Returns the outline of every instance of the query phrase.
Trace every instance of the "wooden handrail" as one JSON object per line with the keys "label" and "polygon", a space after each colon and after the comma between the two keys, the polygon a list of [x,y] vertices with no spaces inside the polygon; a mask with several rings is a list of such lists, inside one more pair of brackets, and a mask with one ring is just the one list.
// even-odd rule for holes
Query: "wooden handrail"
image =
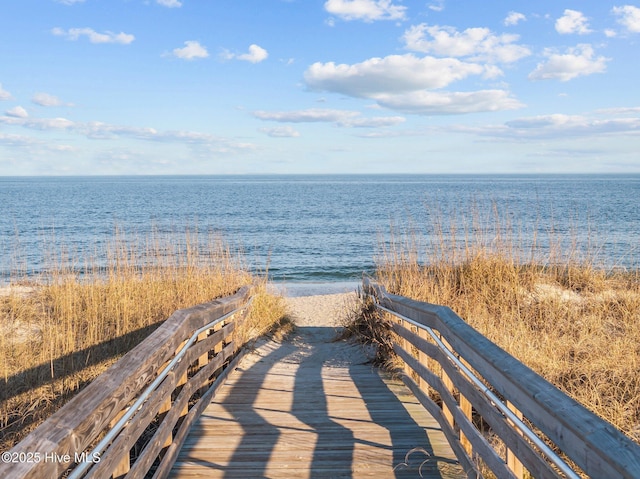
{"label": "wooden handrail", "polygon": [[[478,455],[498,478],[522,478],[526,468],[533,477],[577,477],[582,472],[593,478],[640,478],[640,446],[607,422],[592,413],[475,330],[449,308],[413,300],[388,293],[384,287],[364,278],[363,291],[375,298],[377,307],[394,315],[392,327],[400,340],[394,342],[394,350],[409,369],[403,375],[403,380],[421,402],[440,423],[462,465],[474,479],[479,473],[473,458]],[[474,424],[472,417],[473,411],[485,421],[506,445],[507,453],[505,458],[493,448]],[[424,382],[438,393],[442,401],[439,406],[419,382]],[[559,450],[580,469],[558,462],[554,450]],[[438,365],[429,369],[428,360],[419,360],[422,353]],[[433,332],[433,337],[425,339],[420,331]],[[467,401],[473,408],[463,407]],[[469,374],[479,377],[475,381]]]}
{"label": "wooden handrail", "polygon": [[243,315],[251,294],[251,287],[245,286],[234,295],[175,312],[146,339],[80,392],[62,408],[3,456],[7,461],[0,462],[0,477],[23,478],[58,478],[66,474],[96,478],[142,478],[153,468],[155,477],[166,477],[190,426],[206,406],[228,372],[234,368],[242,354],[232,336],[236,324],[230,317]]}

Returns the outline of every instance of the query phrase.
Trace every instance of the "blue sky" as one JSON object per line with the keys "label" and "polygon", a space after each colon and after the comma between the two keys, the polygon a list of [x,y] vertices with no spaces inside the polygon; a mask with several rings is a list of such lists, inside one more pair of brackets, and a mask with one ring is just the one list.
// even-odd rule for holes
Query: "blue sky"
{"label": "blue sky", "polygon": [[559,1],[348,0],[8,0],[0,10],[0,175],[350,173],[587,173],[640,172],[640,4],[605,0]]}

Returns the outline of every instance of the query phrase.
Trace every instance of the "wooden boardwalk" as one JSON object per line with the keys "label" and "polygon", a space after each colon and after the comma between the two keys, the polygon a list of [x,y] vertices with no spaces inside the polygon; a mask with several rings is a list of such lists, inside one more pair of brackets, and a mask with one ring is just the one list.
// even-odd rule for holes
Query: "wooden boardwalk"
{"label": "wooden boardwalk", "polygon": [[[390,317],[394,351],[405,364],[401,382],[389,379],[368,364],[360,346],[334,341],[335,328],[354,294],[287,297],[287,304],[299,327],[289,340],[280,343],[265,341],[242,360],[232,339],[238,316],[243,316],[253,289],[246,285],[233,295],[176,312],[144,340],[8,452],[12,459],[28,458],[35,453],[49,457],[83,457],[70,470],[68,460],[0,461],[0,476],[18,479],[82,477],[126,477],[288,478],[477,478],[477,458],[497,477],[590,477],[640,479],[640,447],[630,438],[576,402],[478,332],[448,308],[394,295],[365,278],[363,290],[379,299],[376,308]],[[438,392],[442,402],[433,402],[415,381],[419,379]],[[504,447],[494,448],[484,437],[489,429]],[[555,451],[561,451],[572,461],[570,466]]]}
{"label": "wooden boardwalk", "polygon": [[[368,364],[359,346],[343,342],[332,342],[336,330],[328,327],[299,327],[291,339],[280,343],[270,341],[261,346],[240,364],[191,430],[170,475],[176,478],[208,477],[213,478],[420,478],[419,469],[424,478],[444,478],[465,477],[437,423],[402,384],[382,375]],[[408,465],[403,465],[407,452],[419,447],[409,457]]]}

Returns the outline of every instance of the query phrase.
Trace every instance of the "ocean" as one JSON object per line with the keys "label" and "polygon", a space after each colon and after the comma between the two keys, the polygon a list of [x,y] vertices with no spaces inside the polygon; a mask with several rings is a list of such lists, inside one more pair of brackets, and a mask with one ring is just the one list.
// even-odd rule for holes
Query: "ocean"
{"label": "ocean", "polygon": [[287,175],[283,176],[153,176],[65,177],[0,177],[0,281],[6,283],[19,274],[37,275],[45,272],[51,247],[72,252],[75,257],[90,256],[112,240],[117,231],[128,237],[144,237],[151,234],[182,235],[188,229],[223,237],[232,247],[242,250],[249,268],[296,289],[309,290],[355,285],[365,272],[371,272],[391,237],[399,238],[415,233],[421,254],[428,260],[429,241],[434,239],[433,220],[441,225],[439,239],[459,242],[479,231],[490,231],[489,235],[513,233],[525,251],[535,242],[541,250],[557,247],[559,241],[567,251],[577,245],[579,250],[589,250],[605,267],[634,268],[639,265],[640,225],[640,175]]}

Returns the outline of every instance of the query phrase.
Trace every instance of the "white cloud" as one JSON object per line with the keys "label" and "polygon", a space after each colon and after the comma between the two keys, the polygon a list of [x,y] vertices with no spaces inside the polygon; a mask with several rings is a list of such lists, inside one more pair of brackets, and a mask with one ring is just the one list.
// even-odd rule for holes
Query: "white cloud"
{"label": "white cloud", "polygon": [[258,130],[264,133],[271,137],[278,138],[290,138],[299,137],[300,133],[293,128],[289,126],[281,126],[283,127],[267,128],[262,128]]}
{"label": "white cloud", "polygon": [[268,52],[263,48],[255,44],[249,45],[249,52],[245,54],[238,55],[236,58],[240,60],[247,61],[253,63],[258,63],[264,60],[268,57]]}
{"label": "white cloud", "polygon": [[443,56],[460,57],[469,57],[474,61],[483,61],[503,63],[511,63],[532,54],[528,48],[514,43],[519,39],[519,35],[509,34],[496,35],[487,28],[469,28],[460,33],[454,27],[434,25],[430,26],[425,23],[411,27],[405,31],[403,38],[406,48],[415,51]]}
{"label": "white cloud", "polygon": [[527,17],[523,14],[518,12],[512,11],[507,15],[507,16],[504,21],[504,25],[507,26],[512,26],[516,25],[521,21],[525,21]]}
{"label": "white cloud", "polygon": [[269,112],[260,110],[253,113],[254,117],[263,120],[267,120],[281,122],[302,123],[313,122],[338,122],[359,115],[359,113],[354,111],[327,109],[317,109],[310,109],[291,111]]}
{"label": "white cloud", "polygon": [[585,117],[577,115],[552,114],[550,115],[543,115],[532,117],[526,117],[506,122],[505,125],[511,128],[522,129],[534,129],[563,126],[570,124],[574,125],[584,123]]}
{"label": "white cloud", "polygon": [[433,11],[440,12],[444,10],[445,8],[445,0],[437,0],[437,1],[428,5],[428,8]]}
{"label": "white cloud", "polygon": [[552,139],[564,139],[568,138],[616,135],[640,135],[640,118],[617,118],[597,119],[589,116],[579,115],[552,114],[540,116],[522,118],[507,122],[503,125],[496,125],[476,128],[458,127],[456,131],[475,133],[484,136],[497,137],[515,140]]}
{"label": "white cloud", "polygon": [[378,128],[397,125],[405,122],[406,118],[399,116],[390,116],[388,117],[355,118],[346,120],[340,123],[339,126],[358,128]]}
{"label": "white cloud", "polygon": [[182,2],[181,2],[177,0],[156,0],[156,3],[163,6],[170,8],[177,8],[182,6]]}
{"label": "white cloud", "polygon": [[86,36],[91,43],[98,44],[106,43],[129,44],[135,40],[135,36],[131,34],[122,33],[116,33],[108,31],[104,33],[99,33],[90,28],[73,28],[66,30],[59,28],[55,28],[51,31],[53,35],[66,37],[69,40],[76,41],[82,36]]}
{"label": "white cloud", "polygon": [[265,60],[268,56],[268,52],[263,48],[255,44],[249,46],[248,53],[242,54],[238,54],[232,53],[227,50],[223,51],[221,55],[223,59],[229,60],[234,59],[251,62],[255,64]]}
{"label": "white cloud", "polygon": [[46,119],[37,118],[31,119],[31,118],[12,116],[0,117],[0,122],[8,125],[21,126],[30,129],[43,131],[60,130],[68,130],[72,128],[77,124],[72,121],[62,118],[44,118]]}
{"label": "white cloud", "polygon": [[[52,152],[57,153],[61,152],[66,153],[76,151],[76,148],[69,145],[52,143],[51,140],[45,141],[32,137],[12,134],[6,134],[0,133],[0,145],[6,147],[19,149],[27,151],[31,157],[41,157],[48,152]],[[43,169],[39,169],[38,172],[41,173]],[[45,156],[48,162],[49,157]]]}
{"label": "white cloud", "polygon": [[10,117],[21,118],[26,118],[29,116],[27,111],[22,106],[18,106],[6,111],[5,114]]}
{"label": "white cloud", "polygon": [[[571,138],[592,138],[596,136],[640,136],[640,119],[637,115],[631,118],[622,118],[615,116],[616,109],[611,109],[612,116],[605,118],[598,118],[592,115],[574,115],[556,114],[519,118],[500,125],[490,125],[474,127],[460,125],[447,127],[449,131],[474,134],[486,137],[515,141],[564,140]],[[599,110],[595,113],[602,114],[605,110]]]}
{"label": "white cloud", "polygon": [[28,129],[42,131],[57,131],[80,135],[93,140],[109,140],[121,138],[130,138],[144,141],[178,143],[206,149],[207,151],[220,153],[254,149],[254,145],[247,143],[243,143],[205,133],[188,131],[159,131],[154,128],[117,125],[97,121],[85,122],[76,122],[63,118],[21,118],[6,116],[0,116],[0,124],[15,126],[21,126]]}
{"label": "white cloud", "polygon": [[4,101],[12,99],[12,95],[7,91],[3,89],[1,82],[0,84],[0,101]]}
{"label": "white cloud", "polygon": [[589,28],[588,19],[579,11],[568,9],[564,9],[564,15],[556,20],[555,27],[556,31],[561,34],[587,34],[593,32]]}
{"label": "white cloud", "polygon": [[39,145],[43,143],[38,140],[34,139],[30,137],[18,135],[0,133],[0,144],[11,147],[19,147]]}
{"label": "white cloud", "polygon": [[374,117],[370,118],[362,117],[360,113],[356,111],[329,109],[312,109],[273,112],[261,111],[256,111],[252,114],[258,119],[272,121],[288,123],[316,123],[320,122],[333,123],[341,127],[370,128],[376,128],[396,125],[405,121],[405,118],[397,116],[385,117]]}
{"label": "white cloud", "polygon": [[86,0],[56,0],[57,3],[60,3],[66,5],[72,5],[76,3],[82,3]]}
{"label": "white cloud", "polygon": [[370,22],[378,20],[400,20],[405,18],[406,7],[398,5],[394,5],[391,0],[327,0],[324,6],[326,11],[344,20],[362,20],[366,22]]}
{"label": "white cloud", "polygon": [[185,41],[185,47],[181,48],[176,48],[171,52],[175,57],[187,60],[193,60],[199,58],[207,58],[209,54],[206,48],[197,41]]}
{"label": "white cloud", "polygon": [[640,115],[640,107],[617,107],[613,108],[598,109],[594,112],[607,115]]}
{"label": "white cloud", "polygon": [[624,5],[626,6],[613,7],[612,11],[614,15],[619,16],[618,21],[621,25],[625,26],[628,31],[636,33],[640,32],[640,8],[635,6],[629,5]]}
{"label": "white cloud", "polygon": [[428,56],[419,58],[412,54],[393,55],[382,58],[373,58],[353,65],[329,63],[313,63],[304,74],[305,81],[311,89],[336,92],[356,97],[371,97],[377,93],[402,92],[445,87],[455,81],[461,80],[471,75],[481,75],[486,72],[486,68],[479,64],[463,62],[453,58],[445,58],[441,59]]}
{"label": "white cloud", "polygon": [[467,92],[433,92],[428,90],[439,89],[471,75],[481,75],[485,77],[493,77],[502,72],[494,66],[463,62],[454,58],[417,57],[411,54],[369,59],[364,62],[352,65],[329,63],[317,63],[310,66],[304,74],[305,81],[311,89],[328,91],[345,94],[353,97],[374,99],[379,106],[404,112],[433,115],[438,114],[458,114],[485,111],[494,111],[514,109],[524,106],[504,90],[486,90]]}
{"label": "white cloud", "polygon": [[64,103],[57,97],[53,95],[46,93],[41,92],[35,94],[32,98],[32,102],[41,106],[49,107],[60,106],[70,106]]}
{"label": "white cloud", "polygon": [[502,90],[482,90],[470,92],[444,92],[418,91],[401,94],[380,94],[375,97],[379,104],[385,107],[409,113],[429,115],[463,114],[481,112],[511,110],[520,108],[525,105],[510,96],[509,92]]}
{"label": "white cloud", "polygon": [[556,79],[562,81],[567,81],[580,76],[585,76],[597,73],[603,73],[606,69],[606,63],[609,59],[602,56],[594,58],[594,51],[590,44],[580,44],[575,47],[569,48],[565,54],[559,54],[550,49],[545,50],[544,54],[548,60],[542,63],[539,63],[534,71],[530,73],[529,79],[534,80],[539,80]]}

